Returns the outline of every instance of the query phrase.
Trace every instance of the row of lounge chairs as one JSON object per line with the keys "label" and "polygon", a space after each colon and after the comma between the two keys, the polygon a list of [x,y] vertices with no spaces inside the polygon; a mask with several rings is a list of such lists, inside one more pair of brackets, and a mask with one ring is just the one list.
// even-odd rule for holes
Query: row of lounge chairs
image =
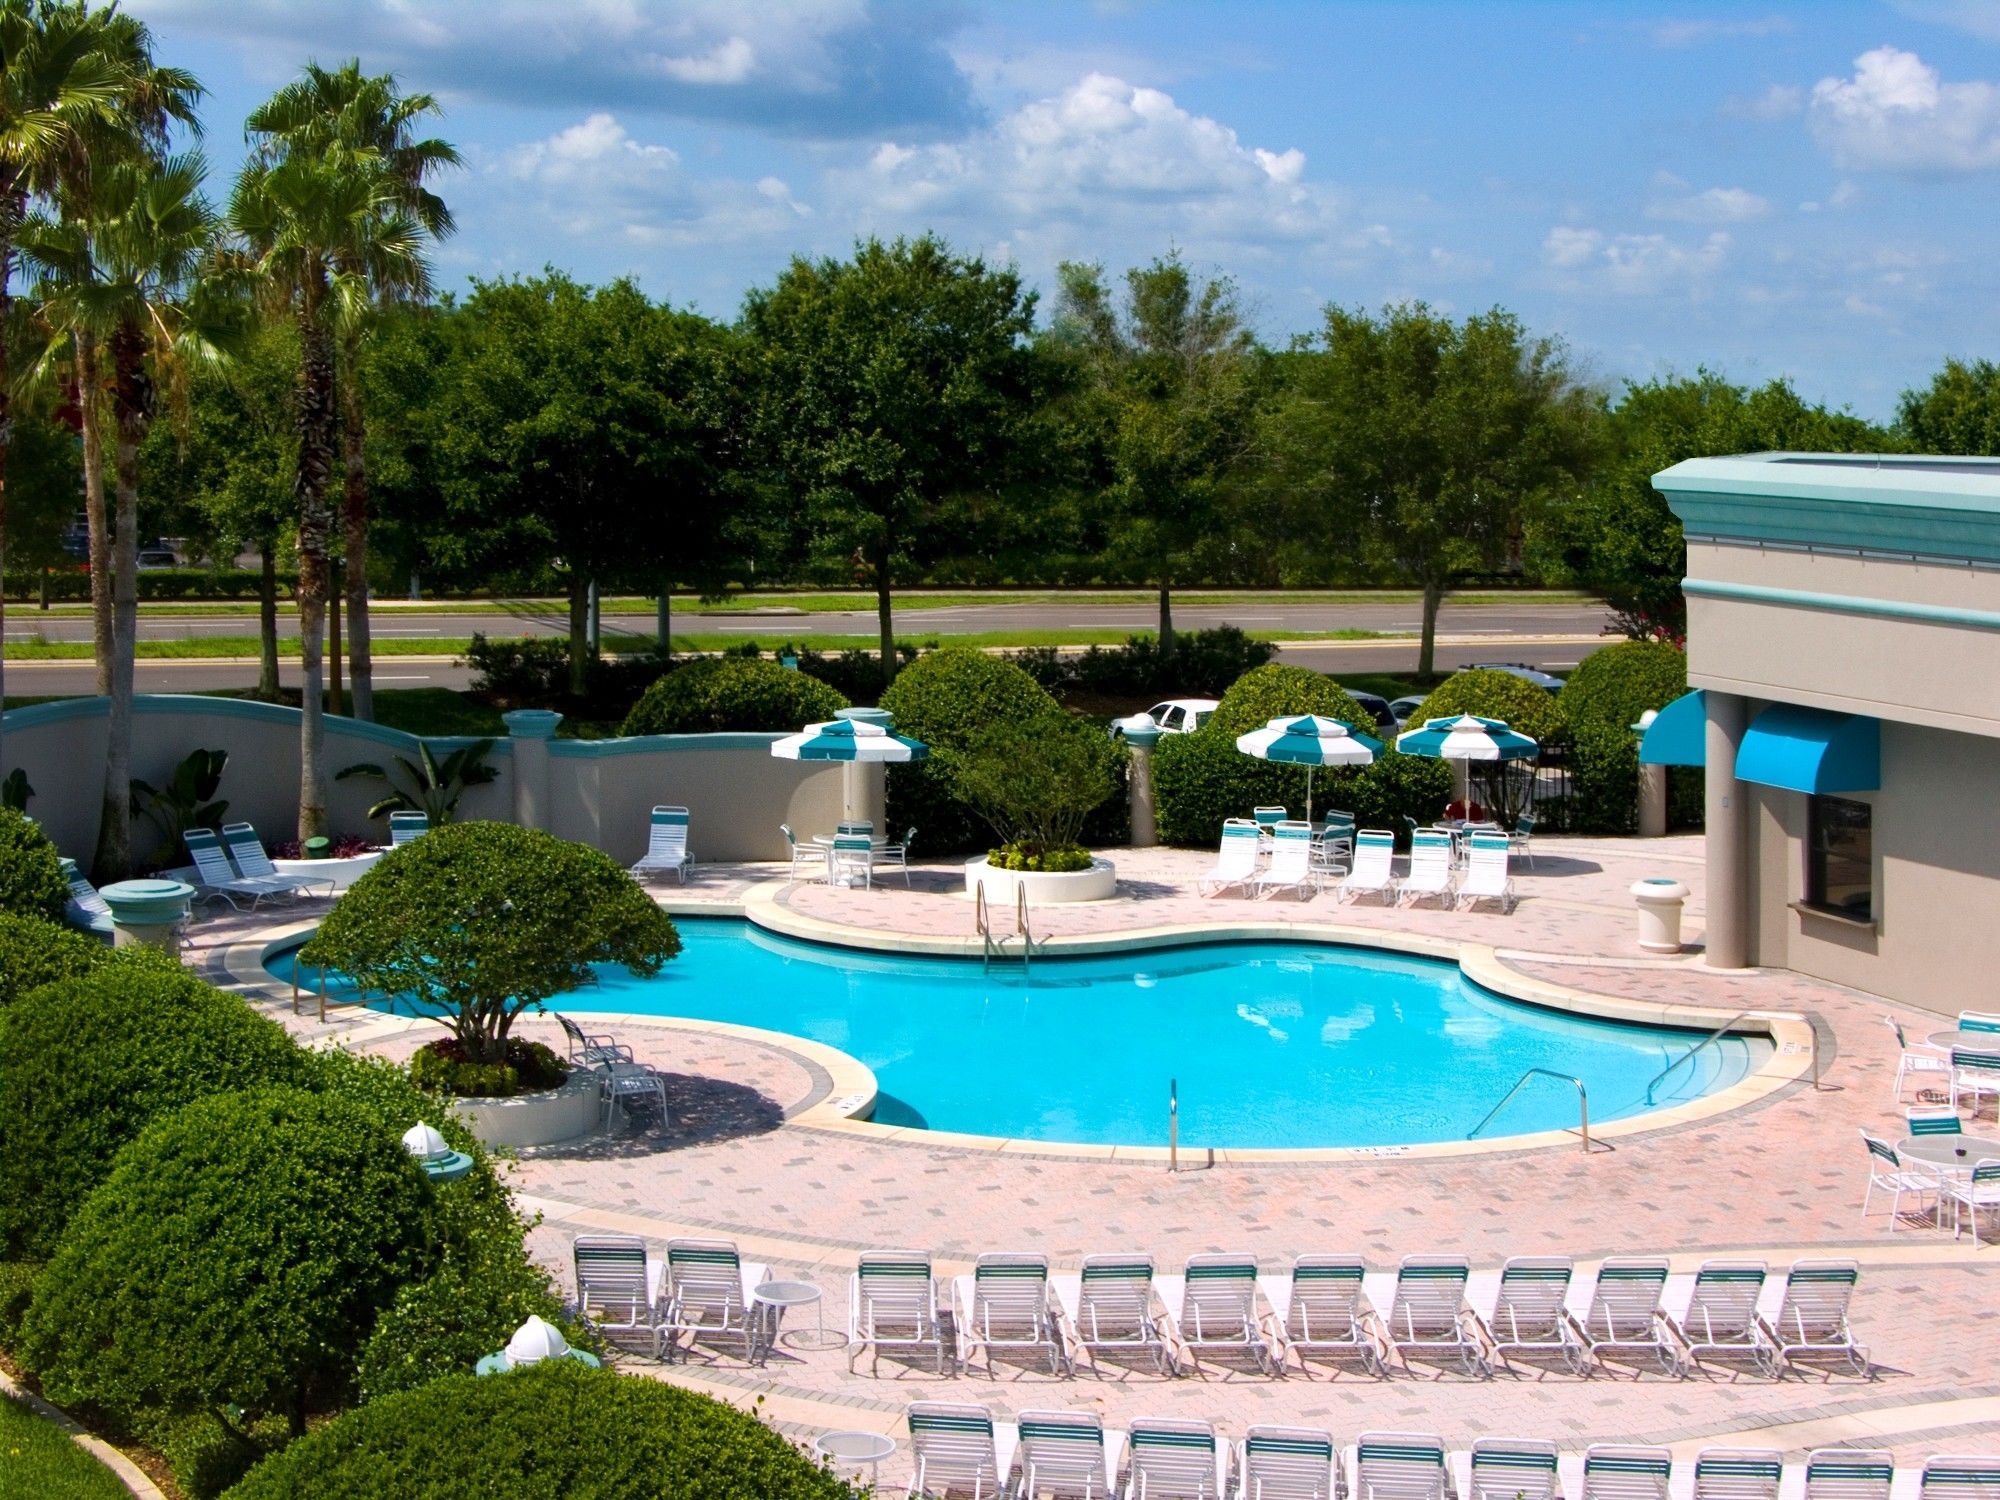
{"label": "row of lounge chairs", "polygon": [[[1366,1431],[1348,1448],[1323,1429],[1255,1423],[1231,1444],[1209,1422],[1179,1418],[1138,1418],[1124,1431],[1108,1430],[1095,1412],[1022,1411],[1013,1423],[997,1421],[985,1406],[918,1401],[906,1413],[915,1467],[906,1500],[1048,1496],[1071,1500],[1226,1500],[1670,1500],[1778,1500],[1787,1467],[1779,1450],[1712,1446],[1700,1450],[1680,1474],[1692,1488],[1677,1487],[1673,1454],[1662,1447],[1600,1444],[1568,1457],[1549,1440],[1486,1436],[1455,1452],[1435,1433]],[[1813,1450],[1794,1471],[1804,1500],[1988,1500],[2000,1487],[2000,1455],[1938,1455],[1918,1469],[1898,1471],[1888,1450],[1830,1447]]]}
{"label": "row of lounge chairs", "polygon": [[1398,879],[1393,873],[1394,835],[1384,830],[1363,830],[1354,835],[1352,868],[1344,870],[1324,857],[1309,822],[1286,820],[1269,828],[1270,861],[1259,865],[1267,831],[1254,819],[1229,819],[1224,822],[1216,866],[1196,879],[1197,892],[1208,897],[1233,889],[1257,897],[1290,890],[1306,900],[1320,893],[1330,875],[1340,876],[1334,887],[1341,901],[1372,893],[1398,905],[1432,898],[1461,909],[1489,899],[1498,902],[1503,912],[1510,911],[1516,898],[1509,868],[1510,839],[1504,831],[1472,831],[1465,835],[1468,853],[1462,872],[1456,865],[1452,833],[1422,828],[1413,832],[1408,872]]}

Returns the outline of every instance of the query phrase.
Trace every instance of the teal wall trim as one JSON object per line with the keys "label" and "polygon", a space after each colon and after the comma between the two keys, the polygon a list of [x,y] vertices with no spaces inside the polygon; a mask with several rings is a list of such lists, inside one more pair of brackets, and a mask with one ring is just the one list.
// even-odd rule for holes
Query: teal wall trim
{"label": "teal wall trim", "polygon": [[[199,715],[286,724],[296,728],[302,716],[300,709],[249,700],[194,695],[147,695],[134,697],[134,717],[158,715]],[[477,742],[479,737],[456,736],[431,737],[426,740],[392,728],[339,716],[327,715],[327,728],[351,738],[369,740],[412,755],[421,742],[447,752]],[[107,716],[110,700],[100,697],[81,697],[6,711],[4,722],[8,732],[79,719]],[[506,737],[498,737],[489,754],[506,756],[512,752]]]}
{"label": "teal wall trim", "polygon": [[1765,586],[1686,578],[1682,589],[1688,597],[1707,598],[1891,619],[1898,619],[1984,630],[2000,630],[2000,612],[1976,610],[1903,601],[1839,595]]}
{"label": "teal wall trim", "polygon": [[597,759],[638,754],[765,749],[785,735],[775,732],[719,732],[715,733],[647,736],[590,740],[553,740],[548,743],[551,758]]}

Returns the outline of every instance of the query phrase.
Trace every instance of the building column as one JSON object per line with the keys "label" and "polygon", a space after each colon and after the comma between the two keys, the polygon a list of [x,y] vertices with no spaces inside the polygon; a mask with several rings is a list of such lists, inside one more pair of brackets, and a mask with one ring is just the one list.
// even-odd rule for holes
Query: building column
{"label": "building column", "polygon": [[1666,835],[1668,818],[1668,768],[1662,764],[1640,764],[1639,769],[1637,826],[1640,837],[1660,837]]}
{"label": "building column", "polygon": [[522,827],[547,830],[552,819],[549,742],[563,717],[558,711],[522,708],[502,715],[510,736],[514,798],[515,822]]}
{"label": "building column", "polygon": [[1134,848],[1148,848],[1157,845],[1156,809],[1151,766],[1152,753],[1162,733],[1157,727],[1126,730],[1125,739],[1130,751],[1129,790],[1129,845]]}
{"label": "building column", "polygon": [[[870,822],[880,834],[886,834],[886,793],[887,765],[882,762],[849,761],[843,765],[843,822]],[[877,725],[885,730],[893,728],[893,715],[879,708],[851,708],[837,711],[837,718]]]}
{"label": "building column", "polygon": [[1741,968],[1748,963],[1751,875],[1744,789],[1733,771],[1746,723],[1747,705],[1743,697],[1710,689],[1706,692],[1705,791],[1707,918],[1705,963],[1712,968]]}

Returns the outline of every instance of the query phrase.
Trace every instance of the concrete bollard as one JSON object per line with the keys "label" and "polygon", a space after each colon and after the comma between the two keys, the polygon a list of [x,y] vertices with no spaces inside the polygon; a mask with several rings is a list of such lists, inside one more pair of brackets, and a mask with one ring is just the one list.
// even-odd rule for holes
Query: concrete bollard
{"label": "concrete bollard", "polygon": [[1643,951],[1659,953],[1678,953],[1681,948],[1681,929],[1683,906],[1690,890],[1679,881],[1670,878],[1656,877],[1638,880],[1629,889],[1639,911],[1639,946]]}
{"label": "concrete bollard", "polygon": [[548,830],[551,820],[549,762],[549,742],[563,718],[561,712],[541,709],[522,709],[501,715],[510,735],[513,765],[515,822],[522,827]]}
{"label": "concrete bollard", "polygon": [[1135,848],[1148,848],[1157,845],[1156,809],[1151,767],[1152,753],[1162,734],[1156,726],[1127,730],[1124,737],[1131,752],[1129,783],[1130,827],[1129,846]]}
{"label": "concrete bollard", "polygon": [[189,916],[196,889],[184,882],[168,879],[147,879],[118,882],[101,888],[100,894],[112,912],[114,947],[150,946],[178,954],[179,932]]}

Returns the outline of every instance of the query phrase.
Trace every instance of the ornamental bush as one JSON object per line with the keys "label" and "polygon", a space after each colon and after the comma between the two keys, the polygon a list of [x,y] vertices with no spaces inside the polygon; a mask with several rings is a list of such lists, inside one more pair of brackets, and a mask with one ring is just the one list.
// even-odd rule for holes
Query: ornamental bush
{"label": "ornamental bush", "polygon": [[341,1399],[352,1385],[358,1351],[399,1287],[432,1269],[437,1239],[437,1192],[375,1113],[338,1095],[275,1087],[209,1096],[155,1120],[119,1156],[109,1176],[76,1213],[35,1287],[21,1330],[21,1355],[57,1402],[89,1401],[116,1413],[236,1408],[250,1418],[282,1413],[294,1436],[304,1433],[307,1414]]}
{"label": "ornamental bush", "polygon": [[69,892],[57,851],[35,822],[13,808],[0,807],[0,912],[40,917],[56,923],[62,920]]}
{"label": "ornamental bush", "polygon": [[1557,737],[1564,723],[1561,707],[1554,694],[1509,673],[1484,668],[1460,671],[1435,688],[1409,722],[1408,728],[1417,728],[1430,719],[1467,714],[1505,721],[1510,727],[1543,743]]}
{"label": "ornamental bush", "polygon": [[626,736],[741,731],[794,731],[809,723],[826,721],[850,705],[847,698],[818,678],[771,661],[738,657],[700,659],[677,669],[650,685],[626,718],[620,732]]}
{"label": "ornamental bush", "polygon": [[156,1117],[212,1093],[302,1079],[306,1057],[278,1025],[250,1011],[240,999],[207,985],[166,956],[135,949],[110,953],[91,973],[37,989],[0,1012],[0,1251],[45,1259],[71,1215],[109,1172],[115,1155]]}
{"label": "ornamental bush", "polygon": [[1630,727],[1648,710],[1659,710],[1687,692],[1687,660],[1685,651],[1667,641],[1627,641],[1601,648],[1583,659],[1557,696],[1566,723],[1579,731],[1587,726],[1603,726],[1631,733]]}
{"label": "ornamental bush", "polygon": [[87,974],[113,951],[99,940],[40,917],[0,913],[0,1009],[42,985]]}
{"label": "ornamental bush", "polygon": [[744,1500],[849,1500],[854,1491],[754,1417],[708,1397],[652,1380],[556,1361],[493,1377],[456,1376],[375,1400],[327,1424],[264,1462],[231,1492],[229,1500],[453,1500],[473,1494],[488,1500],[543,1500],[573,1494],[599,1500]]}
{"label": "ornamental bush", "polygon": [[997,833],[1006,852],[1021,857],[1022,863],[1006,867],[1045,870],[1085,868],[1088,859],[1079,846],[1089,817],[1119,787],[1117,751],[1108,738],[1082,722],[1062,717],[1026,726],[1003,722],[986,725],[968,747],[953,754],[952,775],[957,794]]}
{"label": "ornamental bush", "polygon": [[[1256,805],[1282,805],[1301,815],[1305,811],[1306,777],[1303,768],[1260,761],[1235,749],[1233,741],[1203,733],[1162,737],[1152,757],[1158,835],[1163,844],[1214,848],[1224,818],[1249,816]],[[1450,772],[1443,762],[1399,754],[1390,749],[1370,767],[1317,771],[1312,786],[1314,816],[1335,808],[1355,813],[1359,827],[1383,827],[1402,835],[1406,815],[1427,823],[1438,816],[1450,793]]]}
{"label": "ornamental bush", "polygon": [[1636,828],[1638,787],[1638,737],[1629,730],[1602,724],[1592,724],[1572,730],[1567,823],[1573,831],[1612,834],[1632,833]]}
{"label": "ornamental bush", "polygon": [[1264,727],[1271,718],[1316,714],[1339,721],[1370,735],[1377,725],[1373,715],[1360,707],[1335,680],[1306,668],[1272,664],[1258,667],[1242,675],[1224,692],[1210,721],[1199,732],[1232,743],[1238,735]]}

